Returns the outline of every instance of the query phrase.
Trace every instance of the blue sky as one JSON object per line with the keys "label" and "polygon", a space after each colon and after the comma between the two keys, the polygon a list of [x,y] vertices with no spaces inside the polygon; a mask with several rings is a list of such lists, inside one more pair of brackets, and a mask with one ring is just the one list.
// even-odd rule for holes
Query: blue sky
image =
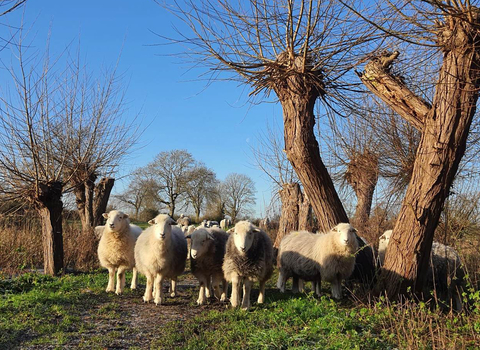
{"label": "blue sky", "polygon": [[[185,149],[216,172],[218,178],[222,180],[231,172],[247,174],[256,183],[257,195],[256,215],[261,216],[270,199],[270,183],[264,174],[252,164],[250,145],[269,122],[275,121],[281,126],[282,113],[279,103],[264,103],[252,105],[248,101],[249,87],[233,81],[218,81],[208,86],[199,77],[204,70],[192,67],[171,54],[183,49],[170,45],[154,45],[163,42],[153,32],[168,36],[174,36],[173,25],[181,26],[180,21],[152,0],[133,1],[121,0],[74,1],[28,0],[25,8],[9,16],[7,22],[17,26],[23,15],[24,28],[31,28],[28,37],[40,50],[44,47],[50,31],[50,52],[52,56],[59,54],[69,45],[79,41],[81,53],[90,70],[113,66],[120,56],[119,72],[123,73],[127,91],[128,111],[126,116],[132,118],[139,114],[142,125],[147,126],[139,141],[143,147],[128,158],[120,174],[125,174],[138,167],[146,165],[160,152],[175,149]],[[127,180],[119,180],[114,191],[121,191],[127,184]],[[3,60],[8,60],[9,51],[5,50],[0,53]]]}

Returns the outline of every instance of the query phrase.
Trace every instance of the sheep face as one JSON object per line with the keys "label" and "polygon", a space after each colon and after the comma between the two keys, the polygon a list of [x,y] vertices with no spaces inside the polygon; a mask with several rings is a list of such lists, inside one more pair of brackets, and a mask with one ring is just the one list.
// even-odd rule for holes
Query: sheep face
{"label": "sheep face", "polygon": [[346,223],[341,223],[333,228],[332,230],[338,232],[338,240],[340,244],[346,246],[354,244],[355,241],[356,243],[356,231],[350,224]]}
{"label": "sheep face", "polygon": [[214,239],[213,235],[205,229],[201,228],[194,231],[191,235],[191,257],[194,259],[200,258],[202,256],[207,252],[208,252],[211,242],[213,243]]}
{"label": "sheep face", "polygon": [[105,226],[110,228],[111,231],[115,232],[119,231],[127,224],[129,224],[128,217],[128,215],[120,211],[115,210],[111,210],[108,214],[106,213],[102,214],[105,219],[106,219],[106,223]]}
{"label": "sheep face", "polygon": [[171,217],[165,214],[159,214],[158,216],[148,222],[149,224],[154,226],[154,229],[155,235],[159,240],[163,240],[167,238],[168,237],[170,237],[172,229],[171,229],[173,224],[174,226],[176,223]]}
{"label": "sheep face", "polygon": [[241,255],[243,255],[251,248],[256,233],[261,231],[253,225],[247,221],[241,221],[236,224],[233,234],[234,236],[234,241],[236,248]]}
{"label": "sheep face", "polygon": [[379,238],[379,250],[385,250],[387,247],[391,236],[393,231],[391,230],[386,230]]}

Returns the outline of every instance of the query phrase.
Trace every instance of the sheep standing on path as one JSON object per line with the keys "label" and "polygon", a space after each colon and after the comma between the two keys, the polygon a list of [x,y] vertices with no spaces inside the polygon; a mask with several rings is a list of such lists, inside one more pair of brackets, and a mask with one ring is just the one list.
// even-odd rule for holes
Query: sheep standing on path
{"label": "sheep standing on path", "polygon": [[[102,229],[96,229],[96,233],[102,231],[97,252],[101,266],[107,268],[109,272],[109,279],[106,292],[115,292],[120,295],[123,291],[125,283],[125,271],[128,269],[133,269],[133,275],[131,285],[131,290],[136,288],[137,273],[135,266],[134,251],[135,243],[142,230],[140,227],[131,224],[127,215],[120,211],[114,210],[102,215],[108,220]],[[115,289],[115,273],[117,270],[117,281]]]}
{"label": "sheep standing on path", "polygon": [[232,282],[232,292],[230,300],[233,307],[239,306],[240,302],[240,289],[243,282],[243,291],[242,308],[247,310],[250,306],[250,293],[252,285],[256,281],[260,281],[260,291],[257,303],[263,303],[265,299],[265,283],[271,277],[273,270],[273,248],[271,240],[266,233],[247,221],[240,221],[235,226],[234,231],[229,237],[227,243],[223,266],[224,275],[227,281]]}
{"label": "sheep standing on path", "polygon": [[200,286],[199,296],[197,300],[197,305],[203,305],[206,301],[206,297],[210,297],[210,282],[211,280],[215,296],[221,301],[226,301],[227,283],[224,277],[222,267],[224,259],[226,245],[229,235],[223,230],[213,228],[209,229],[201,228],[194,231],[191,235],[186,237],[191,239],[191,248],[190,252],[191,262],[191,270],[193,275],[198,279]]}
{"label": "sheep standing on path", "polygon": [[[184,272],[187,254],[187,242],[181,229],[175,226],[175,221],[169,216],[165,214],[160,214],[149,222],[150,226],[140,235],[135,246],[135,258],[137,269],[147,277],[147,283],[145,293],[143,298],[144,302],[150,302],[154,296],[155,305],[164,303],[164,294],[162,288],[162,283],[165,278],[171,278],[171,295],[173,298],[176,294],[176,283],[177,277]],[[155,295],[151,295],[153,290]]]}
{"label": "sheep standing on path", "polygon": [[289,277],[293,277],[295,282],[299,279],[309,281],[313,281],[315,292],[319,295],[321,280],[326,281],[331,283],[332,297],[338,299],[342,297],[341,281],[349,277],[353,273],[355,262],[355,254],[358,248],[358,244],[355,229],[349,224],[342,223],[336,226],[329,232],[325,234],[315,234],[304,231],[290,233],[283,238],[279,246],[278,259],[279,274],[277,285],[281,292],[285,291],[286,282]]}

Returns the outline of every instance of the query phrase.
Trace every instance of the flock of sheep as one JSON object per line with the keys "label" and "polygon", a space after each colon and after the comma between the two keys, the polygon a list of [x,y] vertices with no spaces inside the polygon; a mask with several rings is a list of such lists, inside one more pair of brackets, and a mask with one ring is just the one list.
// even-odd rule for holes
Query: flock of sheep
{"label": "flock of sheep", "polygon": [[[379,267],[383,261],[392,230],[386,231],[380,238],[378,256],[372,246],[365,242],[350,224],[342,223],[336,226],[327,233],[315,234],[303,231],[290,233],[281,240],[276,259],[269,235],[248,221],[239,221],[231,230],[225,231],[231,224],[228,219],[219,222],[205,221],[198,227],[191,225],[187,217],[181,216],[176,222],[167,214],[160,214],[148,222],[151,226],[144,230],[130,223],[128,215],[120,211],[114,210],[105,214],[106,224],[95,229],[101,236],[98,248],[99,263],[110,271],[106,291],[122,294],[125,284],[125,270],[133,269],[131,288],[137,288],[137,271],[145,275],[147,280],[143,301],[163,304],[165,299],[162,282],[170,279],[170,296],[175,298],[177,277],[184,272],[188,254],[190,258],[192,274],[198,279],[200,288],[197,304],[202,306],[211,295],[223,302],[227,301],[228,283],[232,285],[229,301],[233,307],[251,308],[250,293],[254,282],[259,282],[258,304],[265,302],[265,284],[271,276],[276,261],[279,272],[277,288],[284,293],[287,279],[292,278],[292,292],[303,291],[303,282],[312,281],[312,290],[319,296],[321,292],[321,281],[330,282],[332,298],[342,299],[342,281],[349,283],[356,281],[370,284],[374,282]],[[455,310],[461,310],[461,284],[464,276],[459,257],[453,248],[434,242],[427,286],[440,291],[439,298],[451,301]],[[117,276],[115,287],[115,272]]]}

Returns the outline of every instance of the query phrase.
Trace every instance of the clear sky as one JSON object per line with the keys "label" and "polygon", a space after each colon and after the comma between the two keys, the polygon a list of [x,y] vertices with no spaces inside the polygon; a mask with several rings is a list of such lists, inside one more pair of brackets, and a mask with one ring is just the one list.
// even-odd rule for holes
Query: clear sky
{"label": "clear sky", "polygon": [[[128,106],[127,116],[132,118],[138,114],[146,129],[141,138],[141,148],[128,158],[120,174],[125,174],[138,167],[146,165],[160,152],[175,149],[187,149],[197,161],[201,161],[216,172],[218,178],[222,180],[231,172],[247,174],[256,183],[257,195],[256,216],[263,215],[271,195],[270,183],[264,174],[253,165],[250,145],[265,126],[275,120],[281,125],[281,106],[277,103],[264,103],[252,105],[248,101],[249,87],[230,81],[218,81],[208,86],[199,76],[205,70],[192,67],[171,54],[183,49],[170,45],[154,45],[163,42],[154,32],[167,36],[174,36],[173,25],[181,26],[180,21],[152,0],[131,1],[125,0],[70,1],[52,0],[28,0],[25,8],[9,16],[8,23],[17,26],[23,15],[24,28],[31,28],[28,37],[41,49],[45,44],[50,31],[50,52],[53,57],[71,44],[80,41],[81,54],[90,70],[113,66],[120,56],[119,70],[124,76]],[[121,191],[127,184],[127,180],[119,180],[113,191]],[[4,49],[0,54],[2,60],[9,59],[10,52]]]}

